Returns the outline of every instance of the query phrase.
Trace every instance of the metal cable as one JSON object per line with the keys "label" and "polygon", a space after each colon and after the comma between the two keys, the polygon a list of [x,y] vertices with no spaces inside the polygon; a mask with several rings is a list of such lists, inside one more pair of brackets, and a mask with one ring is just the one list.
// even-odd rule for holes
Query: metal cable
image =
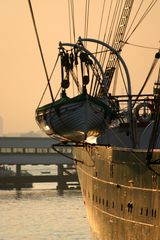
{"label": "metal cable", "polygon": [[[144,0],[141,0],[141,2],[135,15],[133,19],[127,32],[125,38],[127,38],[127,36],[128,36],[131,29],[134,23],[141,8]],[[124,39],[124,41],[125,41],[125,40]]]}
{"label": "metal cable", "polygon": [[34,27],[34,28],[36,35],[37,40],[39,48],[42,61],[46,76],[48,84],[51,97],[52,101],[53,103],[54,101],[54,99],[51,87],[49,78],[45,62],[43,54],[41,45],[39,37],[38,32],[36,25],[36,24],[33,11],[32,5],[30,0],[28,0],[28,2],[29,6],[32,19]]}
{"label": "metal cable", "polygon": [[154,6],[158,0],[155,0],[151,2],[146,10],[140,19],[137,24],[134,28],[130,34],[126,39],[125,42],[127,42],[132,35],[142,22],[151,10]]}
{"label": "metal cable", "polygon": [[[70,38],[71,36],[71,28],[72,28],[73,38],[74,43],[76,38],[75,34],[76,36],[75,29],[75,24],[74,9],[74,1],[72,0],[68,0],[68,4],[69,14],[69,18],[70,24],[69,22],[70,26]],[[71,26],[72,24],[72,27]]]}
{"label": "metal cable", "polygon": [[158,60],[156,57],[153,61],[151,68],[146,78],[146,80],[145,80],[143,85],[142,86],[142,87],[137,95],[137,98],[136,98],[132,107],[133,108],[138,100],[139,98],[139,97],[144,89],[153,71],[158,61]]}
{"label": "metal cable", "polygon": [[90,4],[90,0],[86,0],[85,9],[85,18],[84,33],[84,38],[87,38],[88,32],[89,17],[89,12]]}
{"label": "metal cable", "polygon": [[70,38],[70,42],[72,42],[72,38],[71,29],[71,19],[70,6],[70,0],[68,0],[68,12],[69,26],[69,32]]}
{"label": "metal cable", "polygon": [[124,44],[130,45],[136,47],[147,49],[154,50],[159,50],[158,46],[157,48],[155,47],[151,47],[137,44],[135,44],[128,42],[124,41],[123,40]]}
{"label": "metal cable", "polygon": [[[56,61],[52,70],[51,74],[49,78],[49,84],[50,82],[52,77],[55,69],[58,62],[59,57],[59,53],[56,60]],[[38,106],[39,107],[42,101],[48,87],[49,86],[48,83],[47,84],[42,95],[40,100]],[[55,99],[56,99],[56,98],[55,97]]]}

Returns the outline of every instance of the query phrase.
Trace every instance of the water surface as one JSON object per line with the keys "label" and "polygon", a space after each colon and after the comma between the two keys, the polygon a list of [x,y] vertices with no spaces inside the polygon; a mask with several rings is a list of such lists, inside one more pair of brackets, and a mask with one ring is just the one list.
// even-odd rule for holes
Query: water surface
{"label": "water surface", "polygon": [[90,236],[89,227],[87,220],[82,198],[80,190],[68,190],[61,194],[57,191],[52,189],[42,189],[34,188],[30,190],[24,190],[18,191],[14,190],[10,191],[0,191],[0,240],[91,240]]}

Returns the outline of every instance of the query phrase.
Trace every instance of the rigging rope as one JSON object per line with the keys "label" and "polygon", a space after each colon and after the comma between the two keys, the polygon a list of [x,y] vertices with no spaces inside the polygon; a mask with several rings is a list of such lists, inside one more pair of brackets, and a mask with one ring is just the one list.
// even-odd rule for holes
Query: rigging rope
{"label": "rigging rope", "polygon": [[[100,23],[98,37],[98,41],[100,38],[101,32],[103,19],[105,6],[106,1],[104,0],[103,3],[102,10]],[[96,51],[96,55],[94,56],[97,56],[98,48],[98,47],[99,46],[97,42],[95,53]],[[102,48],[103,50],[103,45]]]}
{"label": "rigging rope", "polygon": [[[103,38],[103,42],[106,42],[111,44],[111,41],[113,41],[115,33],[115,29],[117,28],[120,16],[120,14],[122,10],[122,4],[123,0],[118,0],[114,6],[113,1],[113,0],[110,3],[109,10],[107,11],[109,11],[107,15],[108,16],[106,25],[105,26],[105,32]],[[99,57],[99,62],[100,62],[103,67],[104,65],[108,55],[108,51],[103,51],[104,47],[105,46],[101,46],[101,53]],[[100,30],[102,27],[102,21],[104,13],[105,4],[105,0],[103,3],[102,11],[102,15],[100,23]],[[113,12],[113,16],[110,20],[111,14],[111,12]],[[106,40],[106,33],[108,29],[108,33],[107,38]],[[99,31],[99,33],[98,37],[100,37],[100,32],[102,31]],[[96,47],[96,51],[98,50]],[[94,87],[97,88],[97,86]],[[109,25],[110,22],[110,27]],[[96,91],[97,93],[97,90]]]}
{"label": "rigging rope", "polygon": [[[60,142],[59,144],[54,144],[51,146],[53,150],[57,152],[59,154],[69,159],[74,161],[75,163],[79,163],[78,162],[85,165],[85,166],[90,167],[94,167],[95,165],[95,163],[92,157],[88,151],[87,150],[87,144],[83,143],[82,145],[77,144],[79,145],[70,145],[64,144],[63,146]],[[78,147],[78,148],[80,147],[84,148],[86,145],[86,150],[90,156],[92,163],[93,164],[88,164],[81,160],[71,157],[66,154],[61,152],[61,151],[56,148],[57,146],[60,147],[67,147],[69,146],[73,148]],[[91,145],[90,143],[89,145]]]}
{"label": "rigging rope", "polygon": [[39,48],[42,61],[46,76],[48,84],[51,97],[52,101],[53,103],[54,101],[54,99],[51,87],[49,78],[45,62],[43,54],[41,45],[38,33],[38,30],[37,29],[35,20],[32,6],[31,1],[32,0],[28,0],[28,2],[29,6],[32,19],[34,27],[34,28],[36,35],[37,40]]}
{"label": "rigging rope", "polygon": [[[118,28],[118,26],[121,15],[123,4],[122,6],[123,1],[124,0],[117,2],[115,9],[114,16],[113,14],[112,22],[110,27],[110,31],[109,33],[110,35],[108,39],[104,41],[107,41],[107,43],[110,43],[112,39],[112,43],[111,46],[113,46],[114,42],[113,42],[115,38]],[[107,52],[105,53],[103,53],[102,66],[104,66],[106,58],[107,58]],[[113,21],[114,19],[114,23]],[[114,28],[114,32],[113,30]]]}
{"label": "rigging rope", "polygon": [[137,44],[135,44],[128,42],[122,41],[123,43],[129,45],[141,48],[149,49],[154,50],[159,50],[158,46],[157,48],[155,47],[151,47]]}
{"label": "rigging rope", "polygon": [[90,0],[86,0],[85,9],[85,18],[84,33],[84,38],[87,38],[88,32],[89,18],[89,14],[90,4]]}
{"label": "rigging rope", "polygon": [[72,42],[72,38],[71,27],[71,18],[70,9],[69,0],[68,1],[68,11],[69,25],[69,32],[70,38],[70,42]]}
{"label": "rigging rope", "polygon": [[145,80],[143,85],[142,86],[142,87],[137,95],[137,96],[132,107],[133,108],[138,100],[139,98],[139,97],[144,89],[153,71],[158,61],[158,60],[156,57],[153,61],[151,68],[146,78],[146,80]]}
{"label": "rigging rope", "polygon": [[[128,32],[128,36],[126,36],[124,41],[127,42],[132,35],[136,30],[145,18],[149,13],[154,6],[157,2],[159,0],[153,0],[149,5],[147,9],[146,9],[144,13],[134,28],[130,34]],[[137,15],[141,6],[142,5],[140,5],[137,12],[135,17],[137,17]],[[135,19],[134,20],[135,22]]]}
{"label": "rigging rope", "polygon": [[125,38],[127,38],[127,36],[128,36],[131,29],[134,23],[141,8],[144,0],[141,0],[141,2],[134,17],[127,32]]}
{"label": "rigging rope", "polygon": [[103,40],[103,42],[106,42],[106,37],[109,24],[110,14],[111,16],[111,11],[113,3],[113,0],[112,0],[110,4],[108,17],[107,18],[105,29]]}
{"label": "rigging rope", "polygon": [[[119,24],[120,21],[123,8],[122,9],[123,5],[122,3],[124,2],[122,0],[120,4],[120,1],[119,4],[117,8],[117,15],[116,13],[117,17],[115,18],[117,18],[116,22],[117,22],[115,26],[115,30],[113,35],[113,39],[115,39],[116,35],[118,30]],[[114,44],[113,40],[112,42],[112,46]]]}
{"label": "rigging rope", "polygon": [[[110,0],[110,5],[108,9],[109,9],[108,11],[106,24],[105,26],[105,30],[103,38],[103,42],[107,42],[106,37],[109,26],[109,23],[111,15],[112,8],[113,4],[113,0],[111,2]],[[101,51],[100,51],[101,53],[99,59],[99,61],[101,64],[104,63],[105,59],[107,55],[107,53],[105,50],[105,55],[103,50],[104,48],[104,46],[101,46]],[[103,13],[105,6],[105,0],[104,1],[102,11]]]}
{"label": "rigging rope", "polygon": [[[68,5],[69,17],[69,21],[70,35],[70,40],[71,38],[71,34],[72,36],[71,31],[71,27],[72,29],[73,37],[73,41],[74,43],[76,39],[75,24],[74,9],[74,0],[68,0]],[[72,24],[72,28],[71,26]]]}
{"label": "rigging rope", "polygon": [[[51,79],[53,75],[53,73],[55,69],[58,62],[59,56],[60,55],[58,55],[55,63],[50,76],[49,79],[49,84],[51,80]],[[48,83],[47,84],[42,95],[40,100],[38,106],[39,107],[42,101],[48,87],[49,86]],[[55,97],[55,99],[56,99],[56,98]]]}

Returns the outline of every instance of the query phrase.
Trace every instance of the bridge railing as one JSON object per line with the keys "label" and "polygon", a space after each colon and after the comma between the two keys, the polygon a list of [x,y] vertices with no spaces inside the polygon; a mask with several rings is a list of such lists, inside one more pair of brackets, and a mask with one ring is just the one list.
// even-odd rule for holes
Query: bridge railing
{"label": "bridge railing", "polygon": [[57,151],[51,148],[43,147],[0,147],[0,153],[4,153],[8,154],[12,153],[12,154],[16,153],[29,154],[33,153],[32,154],[40,153],[44,154],[53,153],[61,152],[65,154],[72,153],[72,148],[70,147],[56,147]]}

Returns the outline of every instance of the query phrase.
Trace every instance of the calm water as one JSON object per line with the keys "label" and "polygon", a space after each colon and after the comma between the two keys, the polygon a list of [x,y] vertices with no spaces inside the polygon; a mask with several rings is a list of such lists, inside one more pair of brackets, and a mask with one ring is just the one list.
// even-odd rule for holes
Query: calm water
{"label": "calm water", "polygon": [[[55,190],[49,189],[44,185],[42,184],[37,187],[37,186],[30,190],[12,191],[0,191],[0,240],[91,240],[90,235],[89,228],[84,207],[83,202],[80,191],[76,190],[72,190],[66,191],[61,195]],[[45,189],[40,189],[43,187]]]}

